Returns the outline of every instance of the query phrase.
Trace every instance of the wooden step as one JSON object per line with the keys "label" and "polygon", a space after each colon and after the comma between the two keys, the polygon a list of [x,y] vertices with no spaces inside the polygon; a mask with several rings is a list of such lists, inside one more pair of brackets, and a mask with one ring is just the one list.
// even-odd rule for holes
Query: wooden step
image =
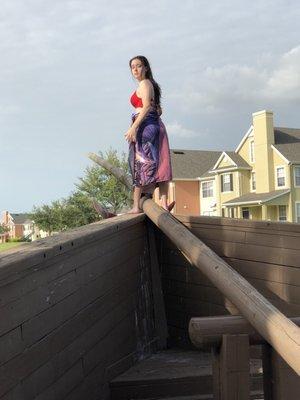
{"label": "wooden step", "polygon": [[[113,380],[110,385],[111,391],[111,400],[118,400],[141,399],[162,399],[166,400],[169,398],[181,400],[205,400],[212,399],[212,374],[211,357],[210,353],[195,351],[173,350],[174,349],[153,354],[148,358],[139,362],[127,371]],[[256,364],[252,366],[252,372],[254,379],[251,390],[260,390],[261,382],[261,377],[259,377],[259,365]],[[260,397],[252,397],[257,399]]]}

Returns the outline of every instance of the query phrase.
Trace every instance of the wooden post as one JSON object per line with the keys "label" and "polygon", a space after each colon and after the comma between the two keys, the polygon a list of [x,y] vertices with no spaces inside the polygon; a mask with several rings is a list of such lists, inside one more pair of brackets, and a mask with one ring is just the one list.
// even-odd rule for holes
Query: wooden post
{"label": "wooden post", "polygon": [[219,352],[215,349],[213,352],[213,391],[214,399],[223,400],[249,400],[250,396],[250,371],[249,348],[249,344],[248,335],[223,335],[221,348]]}
{"label": "wooden post", "polygon": [[267,343],[265,343],[262,347],[262,353],[263,375],[263,384],[264,396],[264,400],[273,400],[272,391],[272,382],[273,378],[272,374],[271,355],[271,350],[272,350],[271,346]]}
{"label": "wooden post", "polygon": [[263,347],[263,368],[264,390],[264,400],[299,400],[300,394],[300,378],[288,365],[270,345],[266,344]]}

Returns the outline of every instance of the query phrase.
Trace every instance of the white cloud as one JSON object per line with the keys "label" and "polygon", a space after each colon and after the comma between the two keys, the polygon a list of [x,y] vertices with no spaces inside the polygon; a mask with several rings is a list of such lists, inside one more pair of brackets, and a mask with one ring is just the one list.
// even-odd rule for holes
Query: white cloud
{"label": "white cloud", "polygon": [[278,57],[263,57],[256,64],[250,61],[248,65],[232,64],[227,64],[216,67],[207,67],[195,75],[192,74],[184,83],[182,87],[170,94],[170,98],[175,102],[181,104],[182,109],[187,113],[208,114],[230,110],[244,105],[251,106],[252,104],[261,103],[276,105],[286,102],[300,101],[300,45],[294,48]]}
{"label": "white cloud", "polygon": [[192,138],[198,136],[198,134],[194,131],[190,129],[184,127],[179,123],[176,121],[173,123],[165,125],[169,136],[171,136],[179,138]]}
{"label": "white cloud", "polygon": [[15,115],[19,113],[21,108],[15,105],[1,105],[0,103],[0,117],[8,115]]}
{"label": "white cloud", "polygon": [[266,97],[270,97],[287,100],[288,101],[296,100],[300,100],[300,46],[297,46],[286,53],[280,58],[276,69],[273,70],[269,78],[266,83],[265,92]]}

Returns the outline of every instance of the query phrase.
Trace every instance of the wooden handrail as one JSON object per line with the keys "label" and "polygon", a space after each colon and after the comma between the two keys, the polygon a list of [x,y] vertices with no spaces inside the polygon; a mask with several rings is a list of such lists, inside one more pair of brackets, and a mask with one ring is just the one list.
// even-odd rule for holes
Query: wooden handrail
{"label": "wooden handrail", "polygon": [[[205,349],[217,346],[218,347],[221,343],[222,339],[222,335],[230,335],[245,334],[249,335],[249,340],[250,344],[262,344],[266,343],[265,340],[243,316],[237,316],[225,315],[223,316],[197,317],[191,318],[189,325],[189,336],[194,346],[200,349]],[[294,317],[290,319],[298,326],[300,325],[300,317]]]}

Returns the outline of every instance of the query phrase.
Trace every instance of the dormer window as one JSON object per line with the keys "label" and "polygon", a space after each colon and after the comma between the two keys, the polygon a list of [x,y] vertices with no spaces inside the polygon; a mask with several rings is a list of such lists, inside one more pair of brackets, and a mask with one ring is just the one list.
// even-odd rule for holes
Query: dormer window
{"label": "dormer window", "polygon": [[250,163],[254,163],[255,161],[254,146],[254,140],[251,140],[249,143],[249,151],[250,159]]}

